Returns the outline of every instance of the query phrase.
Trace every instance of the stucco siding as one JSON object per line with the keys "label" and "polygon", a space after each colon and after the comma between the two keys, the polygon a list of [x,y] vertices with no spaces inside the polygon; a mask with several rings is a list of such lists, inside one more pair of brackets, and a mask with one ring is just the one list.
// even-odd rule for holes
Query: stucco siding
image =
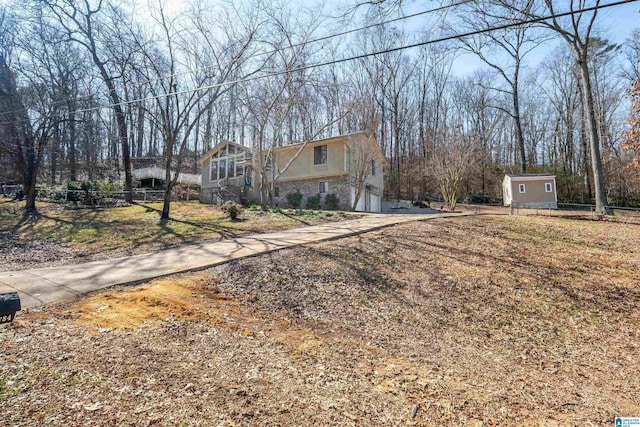
{"label": "stucco siding", "polygon": [[[294,161],[280,177],[281,181],[306,178],[315,176],[334,175],[344,173],[344,144],[340,141],[333,141],[326,143],[321,142],[315,143],[310,143],[304,147],[302,151]],[[275,150],[276,158],[279,170],[282,170],[291,159],[295,156],[299,149],[296,145],[291,147],[285,147]],[[320,146],[327,145],[327,164],[314,165],[314,148]]]}

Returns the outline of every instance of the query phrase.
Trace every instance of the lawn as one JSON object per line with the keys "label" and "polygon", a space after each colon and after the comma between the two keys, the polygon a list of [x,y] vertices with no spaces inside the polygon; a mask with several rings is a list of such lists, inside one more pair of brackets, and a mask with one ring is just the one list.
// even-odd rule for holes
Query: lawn
{"label": "lawn", "polygon": [[339,212],[319,211],[288,211],[264,212],[257,209],[246,209],[237,221],[232,221],[217,208],[196,202],[172,202],[171,220],[165,224],[159,223],[159,212],[162,208],[161,202],[106,209],[66,209],[60,204],[38,203],[40,215],[36,217],[23,216],[23,203],[0,198],[0,254],[4,258],[1,270],[13,270],[35,267],[72,263],[144,253],[178,245],[205,241],[209,242],[251,234],[280,230],[312,224],[349,219],[351,214]]}
{"label": "lawn", "polygon": [[0,328],[0,408],[0,424],[15,425],[354,425],[612,425],[614,417],[640,415],[640,232],[637,224],[537,216],[480,215],[400,225],[352,237],[241,260],[203,272],[173,276],[137,286],[113,288],[74,301],[19,315],[14,325]]}

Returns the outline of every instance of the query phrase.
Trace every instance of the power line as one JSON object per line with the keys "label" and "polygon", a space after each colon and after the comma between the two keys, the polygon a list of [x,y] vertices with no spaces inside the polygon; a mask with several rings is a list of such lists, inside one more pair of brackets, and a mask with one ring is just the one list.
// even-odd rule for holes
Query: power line
{"label": "power line", "polygon": [[[409,49],[453,40],[519,26],[529,24],[542,22],[550,19],[559,18],[579,13],[589,12],[639,1],[640,0],[621,0],[609,4],[593,6],[567,12],[557,13],[501,25],[468,32],[415,43],[349,57],[298,67],[294,69],[228,81],[164,94],[131,100],[89,108],[75,110],[76,113],[95,111],[105,108],[110,108],[118,105],[123,106],[135,103],[184,94],[202,90],[207,90],[229,85],[233,85],[291,73],[303,71],[342,63]],[[5,112],[0,115],[8,114],[12,112]]]}
{"label": "power line", "polygon": [[[379,22],[321,37],[307,41],[297,43],[284,47],[256,53],[248,56],[245,60],[256,58],[262,56],[271,55],[283,51],[319,42],[365,30],[429,14],[441,11],[473,2],[474,0],[463,0],[458,2],[414,13],[385,21]],[[194,73],[198,71],[208,70],[216,66],[215,65],[207,66],[190,69],[182,72],[168,74],[153,78],[129,83],[128,87],[137,87],[171,78]],[[76,98],[76,101],[90,100],[98,95],[104,95],[109,96],[109,91],[104,91]],[[49,105],[55,105],[64,104],[67,100],[49,102]],[[22,109],[6,112],[0,113],[0,116],[24,110]],[[139,100],[131,100],[130,103],[137,102]],[[125,105],[125,103],[120,104]]]}

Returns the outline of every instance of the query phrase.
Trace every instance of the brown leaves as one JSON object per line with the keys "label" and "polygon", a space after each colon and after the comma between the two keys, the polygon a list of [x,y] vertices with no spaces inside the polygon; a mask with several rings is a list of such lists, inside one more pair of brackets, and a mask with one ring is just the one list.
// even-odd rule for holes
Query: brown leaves
{"label": "brown leaves", "polygon": [[604,424],[617,413],[638,413],[640,398],[640,305],[638,260],[640,255],[639,225],[532,216],[490,216],[486,215],[403,225],[348,238],[247,259],[205,272],[168,277],[147,284],[99,292],[72,305],[51,306],[38,313],[24,313],[11,328],[0,328],[0,342],[6,343],[0,356],[0,401],[12,410],[0,412],[1,425],[147,425],[164,423],[214,425],[531,425]]}
{"label": "brown leaves", "polygon": [[632,104],[631,109],[631,114],[629,120],[630,128],[622,134],[623,141],[620,145],[621,148],[626,151],[632,151],[636,153],[636,157],[632,162],[632,167],[640,170],[640,80],[636,80],[629,92]]}

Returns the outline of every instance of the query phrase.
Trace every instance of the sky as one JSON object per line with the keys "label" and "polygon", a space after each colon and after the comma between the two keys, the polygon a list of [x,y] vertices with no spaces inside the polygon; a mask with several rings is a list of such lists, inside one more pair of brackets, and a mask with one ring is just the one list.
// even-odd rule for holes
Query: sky
{"label": "sky", "polygon": [[[634,2],[605,9],[598,11],[597,23],[598,35],[614,43],[623,43],[631,34],[634,29],[640,28],[640,0]],[[465,54],[458,57],[453,66],[453,73],[459,76],[464,76],[480,68],[485,67],[484,63],[473,54]],[[564,43],[562,40],[556,39],[543,45],[529,54],[525,61],[525,66],[534,67],[540,64],[559,44]],[[431,0],[404,0],[404,14],[411,14],[436,7],[440,2]],[[337,15],[339,10],[343,10],[345,4],[354,0],[317,0],[316,4],[322,4],[326,13],[330,15]],[[429,15],[425,15],[403,21],[406,30],[419,32],[423,27],[428,26],[431,19]],[[178,14],[184,4],[184,0],[167,0],[167,10]],[[290,3],[294,8],[296,4],[307,6],[314,4],[314,0],[291,0]],[[132,0],[145,4],[155,4],[155,1],[147,2],[147,0]],[[363,25],[353,22],[350,27],[354,28]],[[615,0],[601,0],[602,4],[610,3]],[[567,10],[569,1],[566,1],[567,6],[557,8],[561,10]]]}
{"label": "sky", "polygon": [[[614,43],[623,43],[630,35],[634,29],[640,28],[640,0],[634,2],[605,9],[598,12],[597,25],[600,36]],[[453,66],[453,73],[459,76],[464,76],[485,65],[473,54],[466,54],[458,57]],[[357,0],[290,0],[290,5],[294,7],[298,4],[306,6],[317,4],[323,5],[325,12],[329,15],[336,15],[338,10],[343,10],[344,5]],[[554,40],[540,47],[527,56],[525,66],[534,67],[541,63],[563,40]],[[411,14],[436,7],[440,2],[430,0],[404,0],[404,14]],[[430,14],[402,21],[406,30],[418,32],[430,23]],[[137,14],[144,17],[146,8],[155,6],[158,0],[123,0],[123,2],[134,4]],[[178,14],[184,8],[185,0],[165,0],[166,12]],[[354,28],[363,25],[355,22],[349,25]],[[11,0],[0,0],[0,5],[9,3]],[[610,3],[615,0],[602,0],[602,4]],[[566,10],[567,6],[557,8]],[[146,22],[153,22],[150,17]],[[562,5],[562,0],[557,3]],[[568,1],[564,1],[568,5]]]}
{"label": "sky", "polygon": [[[621,44],[630,36],[633,30],[640,28],[640,1],[635,1],[631,3],[612,7],[598,11],[596,22],[597,35],[614,43]],[[558,46],[566,42],[559,38],[555,38],[528,54],[525,60],[525,68],[532,68],[540,64]],[[469,53],[459,56],[454,63],[452,71],[455,75],[463,76],[486,66],[477,56]],[[425,1],[409,0],[405,13],[408,14],[418,12],[425,9]],[[418,28],[423,25],[426,18],[418,17],[409,21],[409,28]],[[565,7],[558,7],[559,12],[568,10],[568,0]],[[615,0],[602,0],[601,4],[611,3]],[[556,4],[562,5],[562,1]]]}

